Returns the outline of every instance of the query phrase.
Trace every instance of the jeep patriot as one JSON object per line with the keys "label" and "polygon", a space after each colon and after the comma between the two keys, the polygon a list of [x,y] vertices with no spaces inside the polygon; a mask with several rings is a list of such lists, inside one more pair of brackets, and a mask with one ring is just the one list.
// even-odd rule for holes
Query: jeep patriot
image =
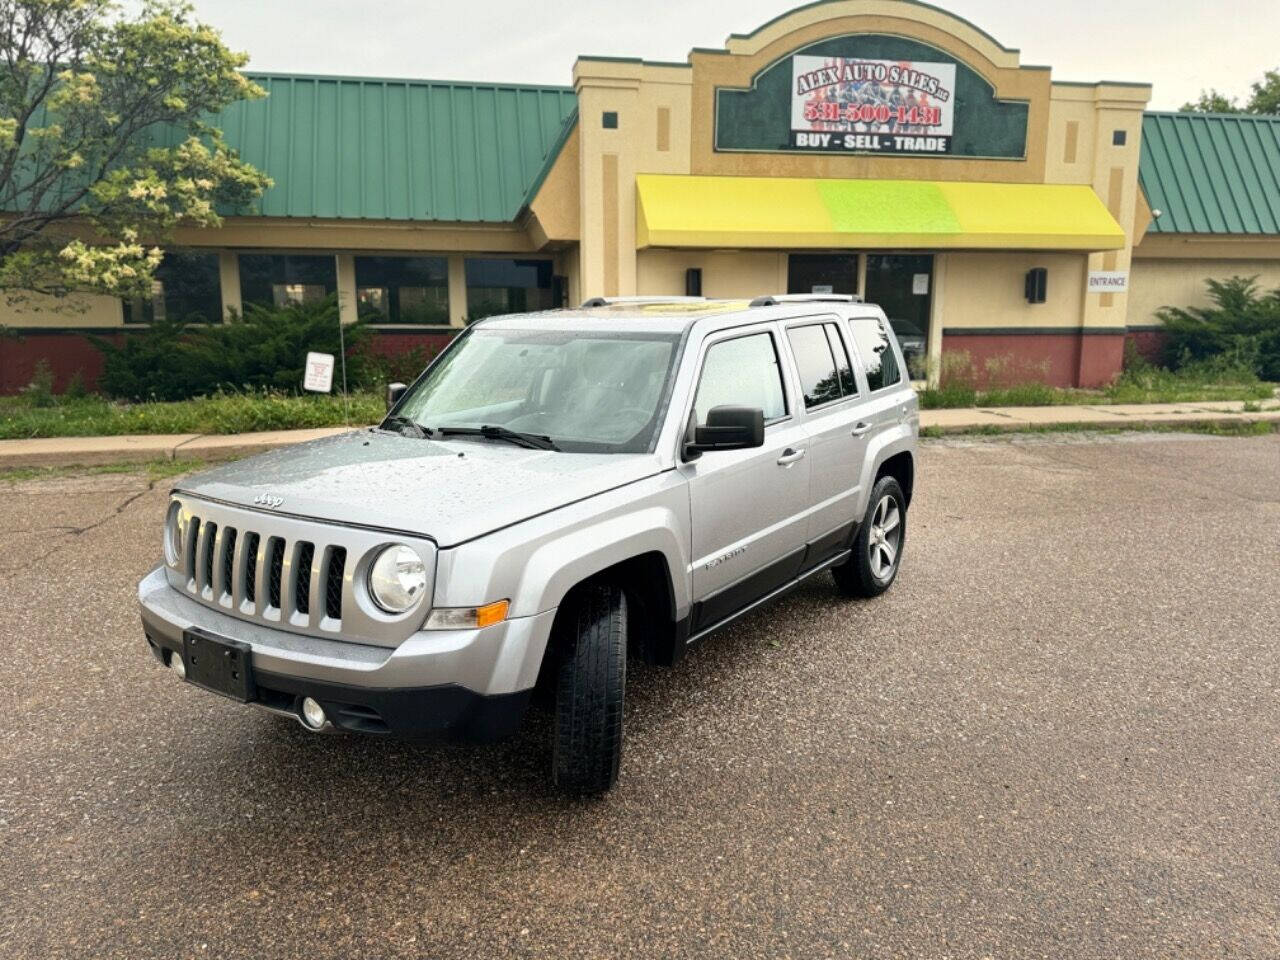
{"label": "jeep patriot", "polygon": [[583,794],[607,791],[619,775],[627,658],[669,665],[719,627],[814,575],[828,570],[843,593],[873,597],[892,585],[901,564],[915,476],[918,409],[899,345],[881,309],[838,295],[779,296],[750,301],[630,298],[589,300],[581,309],[492,317],[462,331],[409,388],[393,383],[382,424],[216,467],[177,482],[163,527],[163,561],[138,588],[145,638],[158,661],[187,683],[296,719],[310,730],[485,739],[513,733],[537,689],[553,707],[551,774],[561,789]]}

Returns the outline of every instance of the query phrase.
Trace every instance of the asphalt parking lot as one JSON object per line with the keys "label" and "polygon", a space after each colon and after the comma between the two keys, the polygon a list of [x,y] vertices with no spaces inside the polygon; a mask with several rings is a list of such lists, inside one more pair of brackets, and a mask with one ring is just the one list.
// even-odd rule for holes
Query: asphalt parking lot
{"label": "asphalt parking lot", "polygon": [[156,560],[167,480],[150,487],[141,475],[97,475],[0,484],[0,708],[0,957],[360,957],[1277,957],[1280,941],[1280,437],[1062,436],[1028,440],[951,440],[926,443],[902,576],[887,596],[868,604],[840,600],[826,577],[724,631],[671,671],[631,667],[623,774],[617,791],[597,803],[561,800],[545,783],[547,723],[537,718],[517,741],[481,748],[314,736],[289,723],[180,685],[148,656],[135,612],[134,583]]}

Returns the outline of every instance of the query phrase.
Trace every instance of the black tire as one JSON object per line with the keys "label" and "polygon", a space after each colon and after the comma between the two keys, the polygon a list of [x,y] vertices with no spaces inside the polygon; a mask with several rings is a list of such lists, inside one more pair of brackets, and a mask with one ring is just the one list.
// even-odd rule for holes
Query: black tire
{"label": "black tire", "polygon": [[563,622],[559,641],[560,657],[557,667],[552,768],[555,785],[567,792],[582,795],[603,793],[611,788],[617,780],[621,755],[627,648],[627,617],[625,596],[620,589],[605,584],[586,588],[571,601],[571,608],[562,612]]}
{"label": "black tire", "polygon": [[[897,480],[890,476],[884,476],[873,486],[866,513],[855,536],[852,553],[848,560],[831,570],[837,585],[842,592],[850,596],[868,598],[880,595],[893,583],[900,567],[906,537],[907,509],[905,497]],[[872,545],[877,516],[881,505],[886,498],[892,498],[897,509],[898,523],[886,536],[894,548],[892,564],[884,563],[887,553],[881,548],[876,559],[872,557]]]}

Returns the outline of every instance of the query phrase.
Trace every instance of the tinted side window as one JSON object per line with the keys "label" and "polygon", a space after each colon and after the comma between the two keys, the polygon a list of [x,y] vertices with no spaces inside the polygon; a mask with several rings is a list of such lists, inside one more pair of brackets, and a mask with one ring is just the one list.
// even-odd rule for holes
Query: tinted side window
{"label": "tinted side window", "polygon": [[832,352],[836,358],[841,388],[844,396],[851,396],[857,393],[856,382],[854,377],[847,347],[843,334],[835,324],[826,324],[825,327]]}
{"label": "tinted side window", "polygon": [[888,336],[877,318],[853,319],[851,325],[853,336],[867,376],[869,389],[873,391],[898,383],[901,379],[901,373]]}
{"label": "tinted side window", "polygon": [[695,410],[698,424],[705,425],[708,411],[716,406],[737,405],[761,408],[766,422],[786,416],[786,407],[778,358],[772,336],[766,332],[718,342],[710,347],[706,355],[695,401]]}
{"label": "tinted side window", "polygon": [[842,396],[840,383],[833,354],[823,326],[816,324],[791,328],[787,332],[795,356],[806,408],[810,408],[838,399]]}

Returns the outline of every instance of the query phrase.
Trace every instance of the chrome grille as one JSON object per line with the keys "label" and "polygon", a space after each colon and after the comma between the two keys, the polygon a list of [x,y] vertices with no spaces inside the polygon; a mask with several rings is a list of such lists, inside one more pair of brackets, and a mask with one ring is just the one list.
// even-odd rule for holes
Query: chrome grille
{"label": "chrome grille", "polygon": [[341,614],[343,577],[345,572],[346,554],[345,547],[331,548],[325,581],[325,605],[326,615],[331,618],[339,618]]}
{"label": "chrome grille", "polygon": [[284,552],[284,541],[279,538],[272,538],[269,550],[268,599],[269,606],[280,609],[282,605],[282,591]]}
{"label": "chrome grille", "polygon": [[310,608],[310,588],[312,568],[315,549],[314,544],[307,542],[299,543],[296,583],[296,606],[299,613],[308,613]]}
{"label": "chrome grille", "polygon": [[246,603],[252,605],[256,603],[258,558],[260,542],[260,535],[254,532],[245,534],[243,551],[244,587],[243,598]]}
{"label": "chrome grille", "polygon": [[287,630],[393,647],[417,630],[426,608],[398,617],[388,617],[365,599],[365,610],[357,598],[366,595],[363,583],[364,570],[375,552],[393,540],[412,543],[435,574],[435,545],[427,540],[306,520],[205,501],[183,494],[174,495],[183,507],[179,520],[186,534],[181,554],[169,568],[169,582],[205,604],[232,616]]}

